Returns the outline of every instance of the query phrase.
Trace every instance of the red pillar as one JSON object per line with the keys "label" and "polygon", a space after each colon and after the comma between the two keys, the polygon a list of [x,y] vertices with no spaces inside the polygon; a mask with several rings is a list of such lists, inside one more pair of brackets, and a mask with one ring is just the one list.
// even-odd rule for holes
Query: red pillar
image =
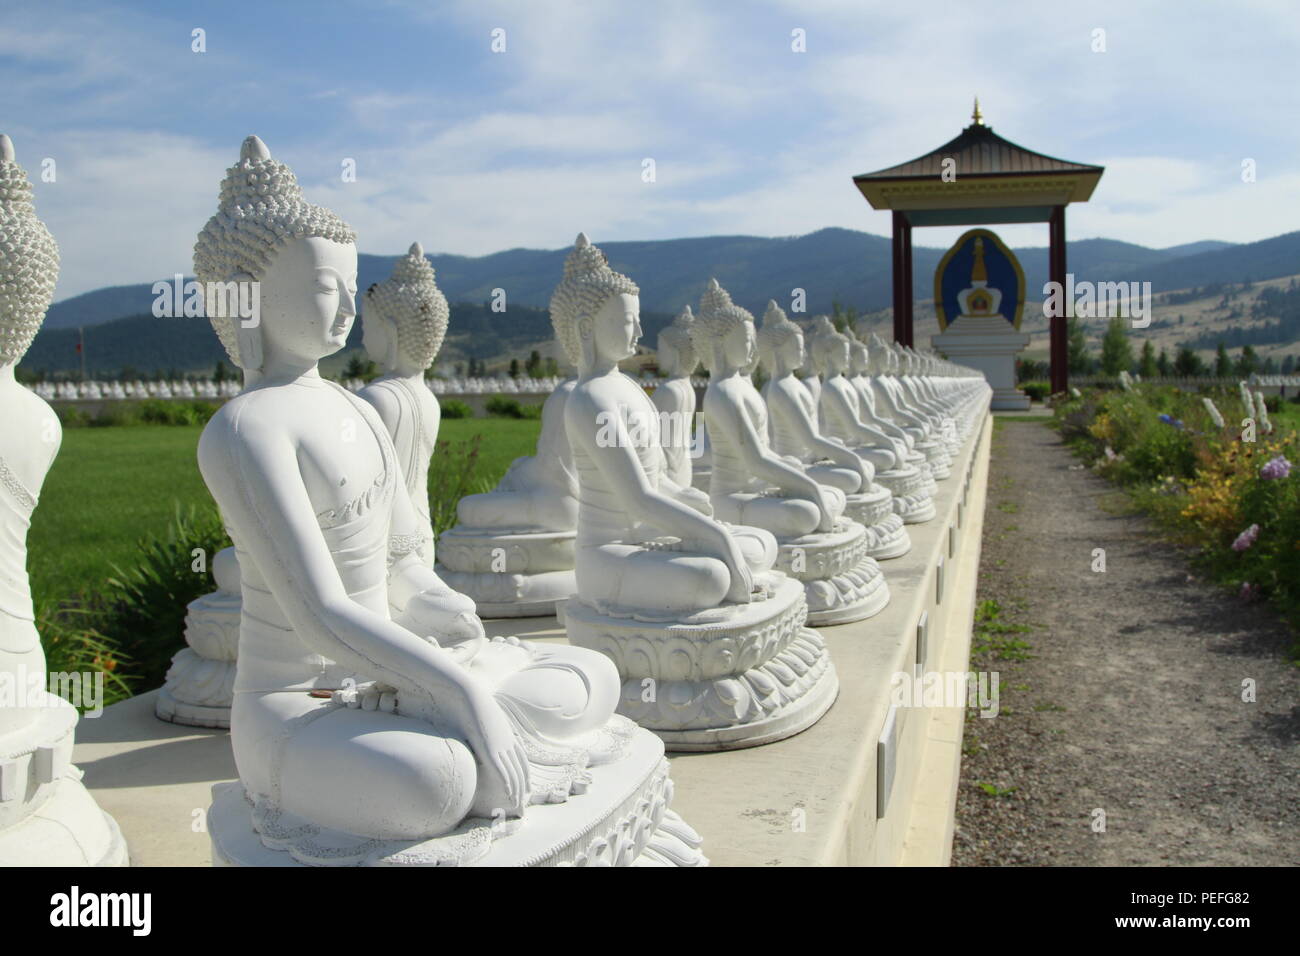
{"label": "red pillar", "polygon": [[895,210],[892,215],[892,279],[893,301],[893,335],[895,343],[906,344],[908,331],[906,303],[910,301],[910,292],[905,284],[904,255],[905,234],[908,230],[905,215]]}
{"label": "red pillar", "polygon": [[1062,289],[1063,314],[1050,316],[1050,347],[1049,351],[1051,392],[1056,394],[1068,391],[1068,317],[1072,312],[1072,303],[1065,301],[1064,292],[1066,285],[1066,268],[1065,206],[1056,206],[1049,220],[1049,279]]}
{"label": "red pillar", "polygon": [[905,219],[903,235],[903,272],[904,307],[905,321],[904,326],[906,338],[905,343],[908,347],[914,347],[914,293],[912,239],[912,226]]}

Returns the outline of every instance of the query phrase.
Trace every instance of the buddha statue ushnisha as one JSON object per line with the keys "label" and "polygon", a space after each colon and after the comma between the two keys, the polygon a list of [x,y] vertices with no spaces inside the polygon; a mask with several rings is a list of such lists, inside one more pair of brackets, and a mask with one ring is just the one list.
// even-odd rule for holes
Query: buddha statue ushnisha
{"label": "buddha statue ushnisha", "polygon": [[[354,233],[335,213],[307,202],[290,168],[274,160],[261,140],[249,136],[222,186],[218,210],[199,235],[194,257],[199,282],[254,282],[260,321],[209,316],[235,364],[258,372],[256,380],[220,409],[201,435],[198,464],[238,550],[243,608],[230,736],[240,781],[216,786],[208,820],[215,863],[228,865],[380,865],[621,863],[701,860],[695,845],[668,832],[670,784],[660,742],[614,714],[619,682],[611,663],[586,649],[485,638],[471,600],[448,589],[414,549],[421,530],[391,438],[375,408],[319,374],[318,361],[343,347],[353,322],[357,255]],[[621,797],[641,793],[629,821]],[[550,804],[572,802],[568,813],[550,813]]]}
{"label": "buddha statue ushnisha", "polygon": [[660,415],[661,439],[666,459],[667,475],[676,484],[683,487],[691,487],[693,476],[691,446],[697,397],[690,378],[699,362],[690,339],[690,329],[695,319],[689,306],[685,306],[672,323],[662,330],[658,338],[657,357],[660,371],[667,375],[667,380],[656,386],[651,398]]}
{"label": "buddha statue ushnisha", "polygon": [[875,479],[891,491],[896,514],[907,524],[924,522],[934,517],[933,482],[929,477],[923,454],[909,450],[905,434],[869,413],[870,407],[845,376],[850,359],[850,339],[837,331],[826,316],[814,320],[812,340],[809,350],[821,381],[821,419],[826,433],[843,442],[858,455],[876,465]]}
{"label": "buddha statue ushnisha", "polygon": [[71,762],[78,712],[67,700],[48,692],[46,661],[36,624],[27,566],[27,533],[43,484],[61,445],[60,419],[42,398],[17,382],[14,368],[26,353],[46,316],[59,274],[59,252],[55,240],[35,212],[32,186],[8,136],[0,133],[0,415],[5,425],[0,431],[0,691],[0,791],[0,866],[118,866],[127,864],[127,849],[115,822],[96,805]]}
{"label": "buddha statue ushnisha", "polygon": [[888,589],[875,561],[867,554],[869,543],[864,526],[844,516],[845,494],[837,488],[817,482],[802,465],[782,458],[769,447],[767,407],[751,381],[756,333],[751,313],[735,304],[715,279],[709,280],[692,330],[693,342],[711,376],[704,400],[704,412],[712,440],[713,462],[709,495],[717,518],[770,530],[779,543],[778,568],[804,582],[809,608],[809,620],[814,626],[858,620],[879,612],[888,601]]}
{"label": "buddha statue ushnisha", "polygon": [[428,496],[428,466],[437,442],[441,408],[423,377],[440,350],[449,322],[448,302],[436,285],[434,271],[419,243],[413,243],[407,254],[398,260],[390,277],[366,289],[363,344],[370,358],[382,368],[382,374],[359,391],[360,396],[374,406],[391,437],[420,527],[416,550],[427,565],[433,565],[433,533]]}
{"label": "buddha statue ushnisha", "polygon": [[564,604],[564,622],[571,644],[599,649],[614,660],[624,681],[619,711],[656,732],[672,750],[713,750],[752,746],[789,736],[816,722],[833,701],[839,685],[820,636],[804,626],[808,608],[801,584],[773,569],[778,544],[768,531],[720,522],[709,516],[707,496],[692,487],[679,485],[667,474],[656,408],[639,384],[620,371],[618,363],[634,354],[640,334],[638,286],[609,267],[602,252],[580,233],[550,305],[556,336],[580,373],[566,407],[565,422],[579,480],[577,595]]}
{"label": "buddha statue ushnisha", "polygon": [[874,463],[860,456],[839,441],[822,435],[818,424],[814,397],[795,373],[805,363],[804,333],[775,302],[770,300],[757,336],[760,360],[770,376],[762,391],[767,406],[773,450],[800,466],[819,483],[834,486],[846,494],[845,514],[866,527],[869,539],[869,555],[878,560],[900,556],[910,550],[910,539],[894,509],[893,496],[889,489],[874,482]]}

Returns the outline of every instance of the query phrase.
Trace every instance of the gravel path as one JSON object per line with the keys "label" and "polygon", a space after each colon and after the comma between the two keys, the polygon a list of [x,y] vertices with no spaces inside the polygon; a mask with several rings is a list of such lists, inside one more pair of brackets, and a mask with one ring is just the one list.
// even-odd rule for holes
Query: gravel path
{"label": "gravel path", "polygon": [[[995,428],[978,597],[999,601],[1002,621],[1030,629],[998,636],[1007,646],[977,652],[971,668],[1000,672],[1000,714],[987,720],[968,712],[953,853],[953,865],[1300,865],[1300,669],[1284,660],[1289,635],[1266,606],[1242,602],[1192,577],[1184,556],[1159,540],[1143,517],[1125,513],[1124,497],[1079,462],[1044,423],[1007,418]],[[1105,549],[1105,574],[1092,571],[1094,548]],[[1254,680],[1256,702],[1243,702],[1243,681]],[[1098,810],[1104,811],[1104,832],[1093,832]]]}

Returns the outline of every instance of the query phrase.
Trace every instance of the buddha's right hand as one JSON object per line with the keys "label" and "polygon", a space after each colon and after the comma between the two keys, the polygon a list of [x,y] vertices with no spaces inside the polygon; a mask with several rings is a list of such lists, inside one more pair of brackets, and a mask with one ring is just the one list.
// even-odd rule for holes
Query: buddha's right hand
{"label": "buddha's right hand", "polygon": [[479,781],[471,813],[478,816],[497,817],[499,811],[509,816],[522,816],[529,797],[529,767],[525,750],[505,712],[490,693],[472,687],[468,692],[469,715],[462,729],[478,764]]}

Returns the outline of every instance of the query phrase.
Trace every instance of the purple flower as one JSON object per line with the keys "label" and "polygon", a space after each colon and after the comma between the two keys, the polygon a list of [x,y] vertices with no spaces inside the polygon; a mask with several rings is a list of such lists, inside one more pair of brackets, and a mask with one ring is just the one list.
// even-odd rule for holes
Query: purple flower
{"label": "purple flower", "polygon": [[1253,524],[1238,535],[1232,544],[1232,549],[1237,552],[1241,552],[1247,550],[1254,544],[1258,537],[1260,532],[1260,528],[1258,524]]}
{"label": "purple flower", "polygon": [[1171,415],[1165,413],[1161,413],[1158,417],[1161,422],[1167,424],[1173,424],[1174,420]]}
{"label": "purple flower", "polygon": [[1243,582],[1239,594],[1240,599],[1244,601],[1252,601],[1258,598],[1260,593],[1259,587],[1249,582]]}
{"label": "purple flower", "polygon": [[1288,459],[1280,455],[1275,457],[1260,468],[1260,477],[1266,480],[1284,479],[1289,476],[1292,466]]}

